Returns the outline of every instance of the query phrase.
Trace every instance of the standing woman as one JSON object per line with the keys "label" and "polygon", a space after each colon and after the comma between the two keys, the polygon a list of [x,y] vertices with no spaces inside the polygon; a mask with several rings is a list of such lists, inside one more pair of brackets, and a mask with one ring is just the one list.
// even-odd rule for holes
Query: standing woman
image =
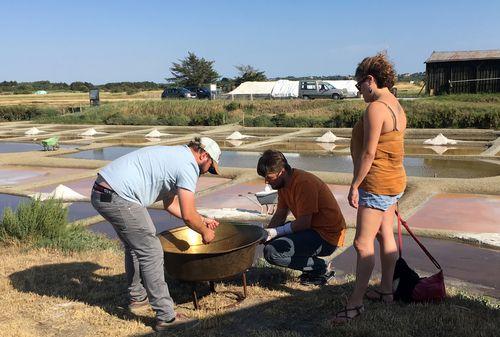
{"label": "standing woman", "polygon": [[[357,254],[356,279],[354,289],[345,307],[334,316],[333,323],[342,324],[360,315],[364,311],[363,297],[388,303],[393,301],[392,282],[397,255],[397,248],[393,232],[394,219],[397,201],[401,198],[406,186],[406,173],[403,165],[404,147],[404,132],[406,128],[406,116],[400,104],[391,91],[395,81],[395,70],[383,52],[374,56],[365,58],[357,67],[355,77],[358,82],[356,86],[363,96],[368,105],[362,119],[357,122],[352,131],[351,146],[351,153],[354,165],[353,179],[350,188],[348,199],[351,206],[357,209],[356,234],[354,244]],[[374,252],[374,241],[376,237],[379,242],[382,273],[380,288],[367,290],[375,261]]]}

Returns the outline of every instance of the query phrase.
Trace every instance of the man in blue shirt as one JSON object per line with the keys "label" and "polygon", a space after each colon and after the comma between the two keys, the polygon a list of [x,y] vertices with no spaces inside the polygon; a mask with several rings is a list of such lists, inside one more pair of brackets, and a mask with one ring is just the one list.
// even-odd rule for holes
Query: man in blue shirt
{"label": "man in blue shirt", "polygon": [[125,264],[130,300],[129,308],[133,309],[150,304],[156,313],[157,320],[155,331],[163,330],[174,324],[187,318],[175,313],[174,306],[164,275],[163,249],[159,239],[156,235],[156,229],[146,208],[157,201],[163,201],[165,210],[184,221],[186,225],[201,235],[203,243],[208,244],[215,238],[214,230],[219,224],[216,220],[202,217],[195,209],[195,191],[197,182],[200,175],[208,172],[219,175],[218,164],[221,152],[216,142],[207,137],[201,137],[183,146],[154,146],[142,148],[116,159],[100,171],[92,191],[91,200],[93,206],[115,229],[125,248]]}

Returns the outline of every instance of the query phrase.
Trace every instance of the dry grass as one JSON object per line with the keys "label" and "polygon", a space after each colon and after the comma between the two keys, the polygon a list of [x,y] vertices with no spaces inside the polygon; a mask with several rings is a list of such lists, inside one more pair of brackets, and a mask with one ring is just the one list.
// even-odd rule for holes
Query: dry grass
{"label": "dry grass", "polygon": [[[54,93],[49,93],[45,95],[25,94],[16,95],[12,94],[6,95],[0,95],[0,106],[12,105],[16,105],[20,104],[25,105],[56,106],[68,106],[89,105],[89,97],[88,93],[62,92],[56,92]],[[100,98],[102,102],[112,102],[142,100],[160,100],[162,90],[157,90],[155,91],[143,91],[132,95],[128,95],[125,93],[120,93],[100,92]]]}
{"label": "dry grass", "polygon": [[[450,297],[444,304],[422,305],[385,305],[367,302],[367,312],[359,319],[344,327],[331,327],[328,323],[328,318],[341,307],[344,296],[350,292],[352,283],[340,280],[329,286],[320,288],[300,286],[290,274],[274,268],[256,268],[249,272],[249,298],[233,309],[221,309],[221,307],[236,302],[233,292],[241,291],[241,284],[239,280],[217,285],[217,294],[209,294],[202,299],[205,310],[193,311],[188,286],[169,280],[169,284],[173,297],[178,304],[177,310],[199,319],[199,324],[179,326],[165,335],[176,336],[335,336],[496,336],[500,315],[498,306],[484,299],[470,297],[455,290],[450,291]],[[132,314],[126,311],[126,288],[121,254],[113,250],[65,255],[51,250],[26,250],[11,246],[0,248],[2,263],[0,267],[0,298],[3,309],[0,313],[0,335],[7,337],[14,336],[156,336],[150,326],[154,323],[153,313],[150,309]],[[203,285],[198,288],[200,295],[209,288]]]}

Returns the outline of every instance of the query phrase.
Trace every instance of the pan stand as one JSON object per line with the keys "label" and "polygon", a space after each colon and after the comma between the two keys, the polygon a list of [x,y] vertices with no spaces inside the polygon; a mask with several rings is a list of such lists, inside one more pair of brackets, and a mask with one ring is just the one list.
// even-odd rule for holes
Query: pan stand
{"label": "pan stand", "polygon": [[[235,306],[242,302],[247,296],[247,287],[246,272],[245,270],[242,274],[243,292],[243,294],[239,293],[234,293],[232,294],[236,294],[237,298],[236,303],[231,304],[225,307],[226,308],[234,307]],[[196,285],[197,284],[193,283],[192,288],[192,293],[193,303],[195,310],[199,310],[201,308],[200,301],[202,299],[198,299],[197,293],[196,290]],[[215,286],[215,282],[213,281],[209,281],[210,290],[211,294],[216,292]]]}

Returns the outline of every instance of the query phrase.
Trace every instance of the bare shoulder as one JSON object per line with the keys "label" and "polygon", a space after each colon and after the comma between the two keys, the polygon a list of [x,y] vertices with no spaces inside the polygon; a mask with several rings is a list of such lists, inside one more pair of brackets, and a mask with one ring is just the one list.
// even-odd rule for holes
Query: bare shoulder
{"label": "bare shoulder", "polygon": [[383,114],[379,113],[382,111],[387,110],[387,106],[385,103],[378,101],[374,101],[369,104],[366,109],[365,113],[365,117],[369,119],[383,119]]}

